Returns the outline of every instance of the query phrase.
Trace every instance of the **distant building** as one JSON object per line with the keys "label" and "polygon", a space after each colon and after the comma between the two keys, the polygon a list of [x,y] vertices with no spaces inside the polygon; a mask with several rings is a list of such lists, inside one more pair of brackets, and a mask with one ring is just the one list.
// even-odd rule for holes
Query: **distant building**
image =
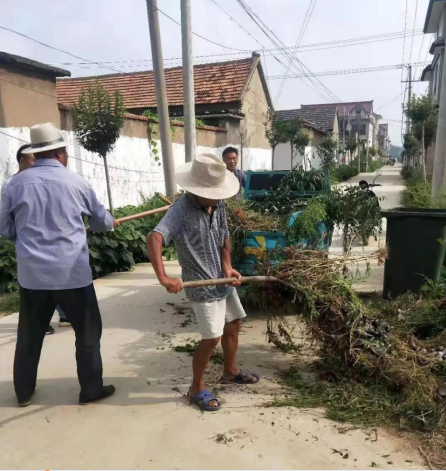
{"label": "distant building", "polygon": [[330,133],[337,137],[339,133],[338,105],[334,104],[322,104],[318,105],[302,105],[300,109],[286,110],[281,110],[276,112],[277,118],[291,120],[295,118],[299,118],[315,124],[320,129],[327,133]]}
{"label": "distant building", "polygon": [[339,137],[342,148],[356,136],[357,142],[367,147],[378,147],[379,122],[383,117],[373,111],[373,101],[365,101],[363,102],[338,103],[338,111],[340,118],[340,130]]}
{"label": "distant building", "polygon": [[20,56],[0,51],[0,128],[30,126],[40,122],[54,122],[59,127],[60,123],[59,112],[56,100],[56,77],[68,77],[72,74],[66,70],[58,68]]}
{"label": "distant building", "polygon": [[274,150],[273,165],[273,170],[289,170],[293,168],[301,166],[307,170],[313,168],[318,170],[321,166],[321,161],[317,149],[326,135],[331,134],[335,131],[337,136],[338,123],[337,108],[332,105],[326,105],[319,108],[310,110],[303,107],[301,109],[289,110],[282,110],[275,113],[276,118],[284,120],[292,120],[298,118],[303,121],[303,125],[310,137],[310,141],[308,145],[305,149],[304,156],[294,151],[292,157],[292,150],[290,142],[278,144]]}

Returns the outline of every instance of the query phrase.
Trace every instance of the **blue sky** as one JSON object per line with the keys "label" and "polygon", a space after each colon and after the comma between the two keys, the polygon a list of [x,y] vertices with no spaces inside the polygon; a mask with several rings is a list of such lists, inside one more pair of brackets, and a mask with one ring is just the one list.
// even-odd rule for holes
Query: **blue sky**
{"label": "blue sky", "polygon": [[[145,0],[58,0],[0,0],[2,13],[0,25],[17,30],[30,36],[90,60],[105,61],[150,60],[151,56]],[[302,45],[403,31],[405,26],[406,0],[318,0],[302,41]],[[401,70],[332,76],[319,79],[342,101],[374,100],[374,107],[387,120],[401,120]],[[372,44],[299,53],[298,58],[313,72],[399,64],[403,63],[403,39]],[[251,51],[260,49],[259,44],[229,18],[210,0],[192,0],[192,24],[195,32],[227,47]],[[245,0],[287,47],[296,43],[310,0]],[[49,63],[80,62],[70,57],[0,29],[0,49]],[[299,108],[301,104],[321,103],[327,101],[300,79],[287,78],[277,103],[277,109]],[[181,28],[160,14],[164,58],[181,58]],[[274,47],[242,9],[236,0],[215,0],[253,36],[268,48]],[[431,60],[426,54],[431,42],[431,36],[417,35],[406,39],[404,63]],[[429,0],[408,0],[407,30],[423,28]],[[194,55],[230,54],[234,51],[210,43],[194,36],[193,45]],[[72,71],[73,76],[104,74],[112,71],[96,66],[72,64],[60,66]],[[158,0],[158,7],[180,22],[180,0]],[[285,75],[286,69],[272,57],[267,57],[265,66],[269,76]],[[151,68],[151,61],[126,64],[134,67],[119,67],[126,63],[109,64],[113,68],[124,71],[146,70]],[[394,144],[400,144],[401,123],[389,121],[391,137]],[[271,95],[275,99],[282,80],[269,80]],[[199,60],[223,60],[243,56],[229,55]],[[426,85],[414,83],[414,92],[424,93]],[[165,61],[165,67],[181,64],[178,60]],[[421,68],[416,70],[415,79],[419,78]]]}

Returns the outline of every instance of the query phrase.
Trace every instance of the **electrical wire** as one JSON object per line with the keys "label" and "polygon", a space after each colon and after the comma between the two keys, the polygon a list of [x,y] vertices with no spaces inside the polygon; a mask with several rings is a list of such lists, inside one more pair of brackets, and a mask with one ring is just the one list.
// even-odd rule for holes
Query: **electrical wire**
{"label": "electrical wire", "polygon": [[[248,50],[240,49],[227,46],[221,44],[211,40],[192,31],[192,34],[210,43],[221,47],[227,49],[236,51],[240,51],[249,52]],[[149,1],[153,8],[154,8],[166,17],[176,24],[181,27],[181,23],[176,20],[161,10],[157,7],[154,7],[154,6],[151,0],[149,0]]]}
{"label": "electrical wire", "polygon": [[382,106],[375,110],[375,113],[387,106],[395,101],[399,98],[400,98],[402,94],[401,93],[397,93],[399,94],[387,102]]}
{"label": "electrical wire", "polygon": [[235,19],[225,10],[218,4],[216,0],[209,0],[211,1],[222,11],[235,23],[249,36],[263,48],[265,47],[247,30]]}
{"label": "electrical wire", "polygon": [[[370,44],[403,38],[403,32],[398,32],[382,35],[378,35],[354,38],[336,41],[324,42],[305,45],[300,46],[297,50],[301,52],[308,52],[355,46],[360,45]],[[131,60],[107,61],[98,61],[97,64],[138,64],[136,65],[118,65],[115,67],[139,67],[139,63],[153,62],[153,59],[135,59]],[[193,56],[195,60],[216,57],[222,57],[247,55],[247,52],[239,52],[201,55]],[[278,53],[274,52],[283,50],[278,48],[270,49],[262,46],[261,52],[266,58]],[[50,65],[57,66],[87,65],[91,62],[62,62],[58,63],[49,63]],[[170,58],[163,58],[164,62],[169,61],[182,62],[182,57],[174,57]],[[292,47],[286,47],[287,51],[292,52],[296,50]],[[417,30],[414,35],[424,35],[422,31]],[[411,32],[407,32],[406,36],[410,36]],[[81,67],[87,69],[92,67]],[[330,46],[328,47],[319,47],[321,46]],[[282,51],[278,54],[283,54]]]}
{"label": "electrical wire", "polygon": [[[315,7],[317,0],[310,0],[305,17],[302,24],[301,28],[294,47],[295,51],[299,47],[307,28]],[[293,61],[295,57],[296,52],[294,52],[290,58],[286,72],[275,98],[273,106],[276,107],[278,101],[281,95],[290,69]]]}
{"label": "electrical wire", "polygon": [[[316,77],[326,76],[341,75],[345,75],[363,73],[375,72],[399,69],[406,67],[406,64],[397,64],[393,65],[389,65],[364,68],[350,69],[345,69],[329,71],[317,72],[312,72],[311,76]],[[305,74],[301,74],[299,75],[293,75],[287,77],[289,78],[298,78],[309,77]],[[269,79],[274,80],[283,79],[285,76],[280,75],[276,76],[270,76]],[[418,64],[413,64],[413,67],[419,67],[427,64],[425,63]]]}
{"label": "electrical wire", "polygon": [[[404,34],[407,31],[407,24],[408,6],[408,0],[406,0],[405,11],[405,19]],[[402,63],[404,63],[405,55],[406,33],[404,35],[403,42],[403,50]]]}
{"label": "electrical wire", "polygon": [[[290,58],[289,54],[286,49],[286,47],[278,37],[243,0],[237,0],[238,3],[251,19],[267,37],[273,45],[282,50],[287,57]],[[331,101],[341,101],[321,82],[319,80],[312,77],[307,77],[310,86],[326,100]],[[297,65],[293,63],[294,69],[300,72],[305,72],[305,68],[311,75],[311,71],[300,60],[296,58]],[[274,58],[280,62],[280,60],[276,57]]]}
{"label": "electrical wire", "polygon": [[122,73],[118,70],[104,65],[98,62],[88,60],[61,49],[52,46],[30,37],[30,36],[24,34],[6,27],[0,25],[0,29],[10,32],[25,38],[45,47],[49,48],[56,51],[61,52],[75,58],[80,60],[85,61],[91,64],[95,64],[102,68],[106,68],[115,72]]}
{"label": "electrical wire", "polygon": [[[416,21],[417,17],[418,7],[419,0],[416,0],[416,5],[415,9],[414,22],[413,30],[415,30]],[[414,40],[414,35],[413,33],[412,37],[410,53],[409,58],[409,63],[411,60],[412,53]]]}

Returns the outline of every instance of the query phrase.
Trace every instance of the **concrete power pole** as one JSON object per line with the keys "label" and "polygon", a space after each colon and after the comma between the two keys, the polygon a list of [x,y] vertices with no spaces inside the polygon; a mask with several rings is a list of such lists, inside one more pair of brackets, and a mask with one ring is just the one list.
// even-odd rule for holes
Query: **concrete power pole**
{"label": "concrete power pole", "polygon": [[151,46],[157,102],[157,107],[159,123],[159,130],[161,142],[166,194],[166,195],[171,196],[175,195],[177,187],[174,178],[174,174],[175,168],[173,154],[167,98],[163,61],[157,3],[157,0],[146,0],[147,7]]}
{"label": "concrete power pole", "polygon": [[191,0],[181,0],[182,45],[183,75],[183,92],[185,135],[185,162],[191,162],[195,155],[196,136],[195,129],[195,113],[194,90],[193,64],[192,59],[192,43],[191,20]]}
{"label": "concrete power pole", "polygon": [[[446,153],[446,61],[443,56],[443,69],[441,75],[441,82],[439,104],[439,109],[434,160],[432,182],[432,197],[437,197],[446,181],[445,169]],[[442,54],[444,55],[444,50]]]}
{"label": "concrete power pole", "polygon": [[[408,103],[407,108],[411,107],[410,106],[412,94],[412,67],[410,64],[408,67]],[[410,131],[410,121],[407,117],[406,119],[406,133],[409,133]]]}

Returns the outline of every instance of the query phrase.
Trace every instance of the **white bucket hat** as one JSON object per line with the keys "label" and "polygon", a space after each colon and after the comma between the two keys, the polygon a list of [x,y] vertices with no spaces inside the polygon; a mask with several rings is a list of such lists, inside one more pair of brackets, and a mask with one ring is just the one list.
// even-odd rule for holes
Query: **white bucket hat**
{"label": "white bucket hat", "polygon": [[30,128],[31,146],[23,150],[22,153],[25,154],[35,153],[47,151],[65,147],[70,144],[63,139],[61,132],[53,123],[47,122],[49,123],[44,123],[35,125]]}
{"label": "white bucket hat", "polygon": [[237,194],[240,188],[240,184],[235,175],[226,169],[226,165],[218,158],[212,154],[199,154],[193,161],[181,166],[175,173],[176,182],[183,188],[193,194],[204,198],[216,200],[229,198]]}

